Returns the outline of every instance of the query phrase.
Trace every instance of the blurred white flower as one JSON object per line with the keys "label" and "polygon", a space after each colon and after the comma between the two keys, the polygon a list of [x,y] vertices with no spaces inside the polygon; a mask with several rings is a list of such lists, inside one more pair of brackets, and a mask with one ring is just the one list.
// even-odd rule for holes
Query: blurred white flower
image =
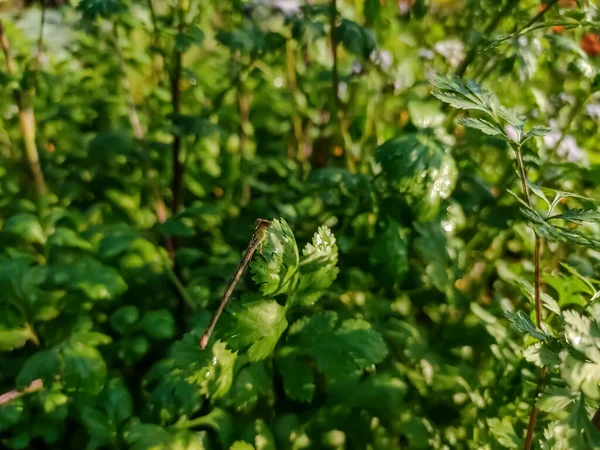
{"label": "blurred white flower", "polygon": [[575,138],[567,134],[557,149],[557,156],[565,157],[568,161],[575,162],[583,161],[585,157],[584,151],[577,145]]}
{"label": "blurred white flower", "polygon": [[504,128],[504,130],[507,136],[514,142],[518,143],[520,140],[520,136],[516,129],[511,125],[510,124],[506,124]]}
{"label": "blurred white flower", "polygon": [[444,57],[449,64],[453,67],[457,67],[461,63],[465,56],[464,46],[463,42],[457,39],[451,39],[449,40],[441,41],[437,42],[434,46],[434,50],[439,54]]}
{"label": "blurred white flower", "polygon": [[410,11],[411,5],[411,1],[409,0],[399,0],[398,3],[399,12],[401,15],[405,15],[409,13]]}
{"label": "blurred white flower", "polygon": [[338,86],[338,96],[341,98],[345,97],[347,94],[348,88],[347,83],[343,82],[340,82]]}
{"label": "blurred white flower", "polygon": [[432,50],[424,48],[420,48],[419,51],[418,56],[419,54],[419,58],[426,59],[433,59],[435,55],[435,54]]}
{"label": "blurred white flower", "polygon": [[362,65],[360,62],[356,61],[354,61],[352,65],[351,70],[352,74],[358,74],[362,72]]}
{"label": "blurred white flower", "polygon": [[586,111],[588,115],[596,119],[600,119],[600,104],[588,104],[586,107]]}
{"label": "blurred white flower", "polygon": [[263,6],[274,8],[282,12],[284,15],[289,16],[297,14],[300,12],[301,4],[300,0],[253,0],[253,3]]}
{"label": "blurred white flower", "polygon": [[585,152],[578,146],[574,137],[570,135],[565,135],[563,139],[563,133],[558,130],[558,125],[556,120],[550,120],[550,128],[554,130],[544,136],[544,143],[547,148],[553,149],[558,145],[556,149],[557,155],[564,158],[572,162],[586,162],[586,157]]}
{"label": "blurred white flower", "polygon": [[370,60],[375,64],[379,65],[382,70],[386,71],[391,67],[393,62],[393,58],[390,52],[386,50],[374,50],[370,55]]}

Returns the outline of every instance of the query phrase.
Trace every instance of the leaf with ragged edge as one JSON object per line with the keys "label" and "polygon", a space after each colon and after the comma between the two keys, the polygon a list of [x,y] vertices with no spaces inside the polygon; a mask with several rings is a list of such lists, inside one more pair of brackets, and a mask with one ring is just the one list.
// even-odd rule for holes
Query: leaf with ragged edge
{"label": "leaf with ragged edge", "polygon": [[232,444],[232,445],[229,450],[255,450],[253,445],[250,444],[244,441],[237,441]]}
{"label": "leaf with ragged edge", "polygon": [[23,347],[28,341],[34,338],[31,330],[29,327],[21,328],[14,328],[10,329],[4,328],[0,325],[0,351],[11,351],[17,348]]}
{"label": "leaf with ragged edge", "polygon": [[568,427],[568,439],[571,449],[600,448],[600,432],[592,423],[591,418],[586,409],[584,396],[581,394],[571,409],[569,416],[564,421]]}
{"label": "leaf with ragged edge", "polygon": [[41,285],[46,281],[48,272],[46,266],[31,266],[29,260],[25,258],[11,259],[0,258],[0,290],[2,294],[0,302],[7,302],[20,313],[23,319],[32,324],[39,321],[47,321],[55,318],[60,313],[57,304],[58,298],[40,289]]}
{"label": "leaf with ragged edge", "polygon": [[46,236],[37,218],[31,214],[23,213],[12,216],[3,223],[2,231],[18,236],[27,242],[39,244],[44,244],[46,241]]}
{"label": "leaf with ragged edge", "polygon": [[89,445],[92,448],[103,447],[113,447],[117,446],[118,433],[120,424],[129,418],[132,413],[132,400],[127,388],[121,379],[113,378],[108,382],[100,395],[96,397],[84,397],[79,399],[78,412],[79,417],[82,423],[87,430],[92,439]]}
{"label": "leaf with ragged edge", "polygon": [[242,368],[235,374],[234,381],[227,395],[221,402],[229,407],[233,407],[237,411],[248,413],[254,410],[259,400],[266,397],[273,392],[271,369],[269,362],[253,362]]}
{"label": "leaf with ragged edge", "polygon": [[194,369],[180,368],[170,360],[162,360],[152,367],[143,378],[142,385],[146,394],[145,399],[147,408],[151,413],[150,417],[168,423],[172,422],[183,416],[189,417],[198,411],[203,405],[204,395],[201,391],[201,387],[189,380],[190,375]]}
{"label": "leaf with ragged edge", "polygon": [[547,220],[560,219],[565,220],[565,221],[578,224],[583,224],[587,222],[596,223],[600,222],[600,211],[593,209],[583,210],[585,209],[570,209],[562,213],[552,216]]}
{"label": "leaf with ragged edge", "polygon": [[[532,284],[525,280],[521,278],[515,278],[514,280],[515,284],[519,287],[521,291],[531,302],[533,305],[535,296],[534,287]],[[540,298],[544,306],[549,310],[555,313],[560,315],[561,311],[558,305],[557,301],[548,294],[544,292],[540,292]]]}
{"label": "leaf with ragged edge", "polygon": [[226,344],[220,341],[212,342],[204,351],[199,348],[200,335],[195,331],[186,334],[182,340],[175,343],[173,350],[174,364],[176,368],[184,370],[189,382],[198,385],[201,393],[207,397],[216,398],[224,396],[229,390],[233,380],[234,367],[238,354],[226,349]]}
{"label": "leaf with ragged edge", "polygon": [[506,448],[520,448],[522,445],[522,439],[517,436],[509,417],[505,417],[501,419],[495,418],[487,419],[487,423],[491,433],[498,441],[502,445]]}
{"label": "leaf with ragged edge", "polygon": [[65,286],[69,289],[82,291],[86,296],[92,300],[100,301],[113,299],[127,290],[127,285],[116,269],[112,267],[105,265],[94,259],[86,256],[71,264],[60,265],[54,266],[51,270],[50,275],[53,282],[61,286]]}
{"label": "leaf with ragged edge", "polygon": [[284,390],[286,394],[289,398],[303,402],[310,402],[313,397],[315,389],[315,382],[314,375],[305,361],[303,361],[293,347],[284,346],[279,353],[278,364],[279,371],[282,377]]}
{"label": "leaf with ragged edge", "polygon": [[430,220],[438,212],[441,201],[448,198],[454,189],[458,173],[455,161],[438,140],[424,133],[408,134],[386,141],[377,148],[375,156],[377,161],[382,167],[383,173],[388,182],[400,192],[409,196],[408,200],[411,205],[415,209],[421,220]]}
{"label": "leaf with ragged edge", "polygon": [[554,386],[550,386],[545,388],[540,397],[537,401],[536,404],[541,411],[557,413],[567,410],[568,406],[575,402],[577,400],[577,396],[573,394],[570,390]]}
{"label": "leaf with ragged edge", "polygon": [[127,426],[124,432],[124,437],[132,450],[205,450],[204,442],[192,431],[182,430],[175,428],[168,429],[152,424],[146,424],[139,421],[136,417]]}
{"label": "leaf with ragged edge", "polygon": [[74,231],[70,229],[62,227],[58,227],[49,237],[46,244],[49,247],[54,246],[61,247],[65,247],[78,248],[84,250],[91,250],[91,243],[81,237]]}
{"label": "leaf with ragged edge", "polygon": [[251,361],[256,361],[268,357],[273,351],[281,335],[288,326],[285,314],[285,308],[273,300],[260,299],[260,296],[247,294],[240,301],[231,305],[221,319],[222,327],[219,334],[232,350],[237,351],[248,350],[248,356]]}
{"label": "leaf with ragged edge", "polygon": [[125,6],[121,0],[81,0],[77,7],[78,10],[82,12],[83,17],[87,19],[94,19],[99,16],[102,17],[109,17],[124,10]]}
{"label": "leaf with ragged edge", "polygon": [[408,230],[402,228],[396,221],[389,219],[388,224],[384,232],[379,235],[373,244],[370,255],[370,261],[374,268],[381,277],[383,284],[389,287],[396,285],[400,285],[409,271],[409,257]]}
{"label": "leaf with ragged edge", "polygon": [[420,256],[426,263],[426,274],[431,283],[441,292],[443,292],[452,285],[453,281],[450,272],[453,263],[447,249],[447,239],[443,229],[439,222],[429,222],[421,224],[415,223],[414,227],[419,236],[415,240],[415,249]]}
{"label": "leaf with ragged edge", "polygon": [[502,135],[504,136],[504,132],[501,128],[494,124],[484,119],[474,118],[461,118],[458,122],[460,125],[471,128],[476,129],[486,134],[491,136]]}
{"label": "leaf with ragged edge", "polygon": [[68,391],[82,391],[94,395],[99,393],[103,388],[107,374],[107,366],[101,354],[95,347],[75,341],[70,343],[61,349],[61,355],[64,362],[64,366],[61,375],[61,379]]}
{"label": "leaf with ragged edge", "polygon": [[27,359],[16,378],[16,385],[19,390],[27,386],[33,381],[41,378],[45,386],[51,386],[54,381],[55,376],[60,372],[62,364],[58,352],[51,349],[38,352]]}
{"label": "leaf with ragged edge", "polygon": [[175,321],[172,313],[166,309],[159,310],[146,312],[138,325],[150,338],[158,340],[163,340],[172,338],[175,333]]}
{"label": "leaf with ragged edge", "polygon": [[177,34],[175,38],[175,47],[177,51],[181,52],[185,52],[193,45],[200,45],[204,40],[204,33],[198,26],[194,25],[188,25],[184,31]]}
{"label": "leaf with ragged edge", "polygon": [[337,316],[335,312],[330,311],[299,320],[291,327],[287,345],[293,348],[298,354],[308,356],[316,360],[319,370],[327,376],[332,376],[342,373],[350,373],[381,362],[387,355],[387,348],[380,334],[371,328],[370,324],[364,320],[350,319],[343,322],[340,326],[336,328]]}
{"label": "leaf with ragged edge", "polygon": [[254,260],[251,264],[251,270],[253,274],[253,280],[260,285],[260,291],[267,296],[274,296],[292,291],[296,286],[298,281],[299,259],[298,248],[293,233],[285,220],[274,219],[271,224],[265,239]]}
{"label": "leaf with ragged edge", "polygon": [[347,51],[357,56],[367,59],[374,49],[376,44],[373,32],[348,19],[343,19],[335,30],[337,42],[341,43]]}
{"label": "leaf with ragged edge", "polygon": [[548,338],[548,336],[534,325],[530,318],[522,310],[516,313],[509,311],[505,311],[505,315],[512,324],[520,331],[527,333],[533,337],[542,341],[546,341]]}
{"label": "leaf with ragged edge", "polygon": [[338,275],[339,271],[337,267],[338,257],[338,249],[335,237],[329,228],[321,226],[314,235],[311,243],[307,244],[304,249],[299,268],[300,273],[298,287],[289,298],[289,304],[310,305],[317,301],[325,289],[329,288]]}
{"label": "leaf with ragged edge", "polygon": [[[525,121],[524,117],[515,111],[501,106],[496,95],[486,90],[479,84],[471,80],[467,80],[464,84],[459,77],[454,77],[449,75],[435,74],[430,77],[430,82],[434,89],[432,93],[433,96],[457,109],[476,110],[484,113],[490,116],[498,126],[501,120],[512,126],[516,134],[516,142],[523,142],[524,136],[524,127]],[[533,130],[534,135],[538,135],[539,130]],[[485,131],[492,131],[486,125]],[[472,121],[470,124],[476,124]]]}

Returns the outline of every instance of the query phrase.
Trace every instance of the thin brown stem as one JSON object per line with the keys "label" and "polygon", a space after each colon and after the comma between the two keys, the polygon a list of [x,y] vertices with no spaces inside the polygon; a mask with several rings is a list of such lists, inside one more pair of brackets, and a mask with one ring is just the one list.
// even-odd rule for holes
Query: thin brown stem
{"label": "thin brown stem", "polygon": [[[175,215],[178,212],[182,203],[182,193],[184,169],[181,152],[182,139],[178,132],[173,135],[172,150],[172,210]],[[182,69],[182,54],[176,45],[173,51],[173,67],[170,75],[171,97],[173,116],[173,120],[176,120],[180,112],[181,96],[180,84]],[[184,19],[183,0],[180,0],[178,6],[179,10],[178,19],[178,32],[182,34],[184,27]]]}
{"label": "thin brown stem", "polygon": [[541,368],[538,384],[537,383],[536,392],[534,402],[531,409],[531,412],[528,424],[525,442],[524,447],[525,450],[530,450],[532,446],[535,426],[539,410],[535,403],[542,392],[544,387],[545,381],[546,376],[548,371],[547,366]]}
{"label": "thin brown stem", "polygon": [[27,387],[22,390],[12,390],[0,395],[0,407],[1,407],[20,397],[29,393],[35,392],[41,390],[43,387],[43,381],[40,379],[36,379],[30,383]]}
{"label": "thin brown stem", "polygon": [[[115,50],[117,55],[121,74],[121,84],[128,110],[128,114],[134,137],[139,141],[143,140],[145,136],[131,90],[131,86],[126,71],[125,59],[123,53],[120,43],[119,33],[117,24],[114,24],[113,29]],[[160,189],[153,175],[155,171],[150,161],[143,160],[144,170],[148,175],[148,179],[154,202],[155,213],[159,223],[164,223],[168,217],[167,209],[160,191]],[[165,237],[165,246],[172,261],[174,258],[174,245],[171,237]]]}
{"label": "thin brown stem", "polygon": [[[18,110],[19,120],[24,146],[25,156],[29,166],[33,179],[35,188],[37,193],[40,197],[46,194],[47,190],[39,159],[39,155],[36,143],[36,130],[35,117],[33,107],[26,102],[21,91],[14,89],[13,96]],[[10,50],[9,42],[4,30],[3,22],[0,19],[0,46],[4,55],[6,68],[6,72],[10,75],[15,74],[15,69]]]}
{"label": "thin brown stem", "polygon": [[261,246],[266,236],[266,232],[271,224],[269,220],[257,219],[256,227],[248,246],[237,268],[220,301],[219,306],[213,316],[203,336],[200,341],[200,348],[204,349],[208,344],[210,337],[219,318],[227,304],[235,288],[252,257],[257,248]]}
{"label": "thin brown stem", "polygon": [[[541,253],[542,239],[536,236],[535,240],[534,261],[535,282],[534,293],[534,303],[536,318],[536,326],[541,329],[542,321],[541,294]],[[527,430],[524,448],[526,450],[530,450],[533,442],[536,421],[539,411],[536,405],[537,399],[543,390],[548,369],[545,365],[541,370],[536,389],[535,397],[531,409]],[[527,183],[526,172],[522,155],[521,147],[519,146],[516,151],[517,161],[520,173],[521,185],[526,202],[529,207],[532,207],[531,197]]]}

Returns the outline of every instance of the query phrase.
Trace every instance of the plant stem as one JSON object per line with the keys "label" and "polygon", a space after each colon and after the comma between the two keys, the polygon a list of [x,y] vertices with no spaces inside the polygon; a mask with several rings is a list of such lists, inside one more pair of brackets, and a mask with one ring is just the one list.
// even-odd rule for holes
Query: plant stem
{"label": "plant stem", "polygon": [[[113,25],[114,41],[115,48],[119,63],[119,67],[121,74],[121,84],[128,109],[128,113],[134,137],[139,141],[143,140],[145,136],[139,117],[133,96],[131,92],[131,87],[126,72],[125,60],[120,43],[118,27],[116,23]],[[153,175],[155,171],[150,161],[145,159],[143,161],[145,173],[148,174],[148,179],[150,188],[154,202],[155,213],[159,223],[164,223],[168,216],[167,209],[160,191],[160,189]],[[165,237],[165,246],[172,261],[174,259],[175,248],[171,237]]]}
{"label": "plant stem", "polygon": [[[184,171],[184,167],[181,158],[181,137],[177,131],[173,136],[172,149],[172,210],[174,214],[178,212],[181,206],[182,198],[182,187]],[[177,120],[180,110],[181,93],[180,88],[180,81],[182,69],[182,54],[175,45],[173,52],[173,67],[170,75],[171,97],[173,116],[173,120]],[[178,33],[183,32],[184,24],[184,19],[183,0],[179,0],[178,9]]]}
{"label": "plant stem", "polygon": [[346,163],[348,170],[352,173],[356,173],[356,164],[351,153],[351,140],[348,133],[346,121],[341,101],[339,97],[339,86],[338,51],[338,45],[336,33],[336,28],[338,12],[336,0],[331,0],[330,19],[330,42],[332,57],[332,77],[333,111],[332,115],[336,125],[336,135],[341,136],[344,146],[344,152],[346,159]]}
{"label": "plant stem", "polygon": [[27,387],[20,391],[15,389],[0,395],[0,407],[1,407],[22,396],[26,394],[35,392],[41,390],[43,387],[43,383],[41,379],[36,379],[30,383]]}
{"label": "plant stem", "polygon": [[[541,253],[542,239],[536,236],[535,241],[534,260],[535,274],[534,302],[536,317],[536,326],[541,329],[542,321],[541,296]],[[535,403],[541,392],[542,392],[548,370],[546,366],[541,369],[536,390],[534,401],[532,405],[530,417],[528,424],[524,449],[530,450],[532,445],[535,426],[539,410]],[[525,199],[528,206],[532,208],[531,198],[527,183],[526,172],[522,156],[521,146],[516,149],[517,161],[519,168],[522,188]]]}
{"label": "plant stem", "polygon": [[[36,132],[34,112],[32,106],[26,105],[21,91],[14,89],[13,96],[18,109],[19,120],[24,146],[25,154],[33,179],[37,194],[41,197],[47,193],[46,185],[39,160],[39,155],[36,143]],[[5,58],[6,71],[8,75],[13,75],[15,71],[13,61],[10,52],[10,48],[8,39],[5,33],[2,21],[0,19],[0,45]]]}
{"label": "plant stem", "polygon": [[179,295],[192,310],[196,310],[196,305],[192,298],[191,298],[186,290],[173,270],[170,265],[171,263],[168,258],[165,258],[161,252],[160,255],[163,263],[163,267],[166,271],[167,275],[175,287]]}
{"label": "plant stem", "polygon": [[[495,30],[502,20],[509,12],[515,2],[514,0],[508,0],[502,9],[500,9],[483,31],[483,36],[489,37],[491,33]],[[455,73],[456,77],[462,78],[468,67],[475,59],[481,47],[479,44],[475,44],[469,51]]]}
{"label": "plant stem", "polygon": [[266,232],[271,224],[269,220],[257,219],[256,227],[248,246],[237,268],[220,301],[219,307],[212,317],[210,322],[203,336],[200,341],[200,348],[205,349],[215,326],[221,314],[228,302],[239,280],[257,248],[261,246],[266,236]]}

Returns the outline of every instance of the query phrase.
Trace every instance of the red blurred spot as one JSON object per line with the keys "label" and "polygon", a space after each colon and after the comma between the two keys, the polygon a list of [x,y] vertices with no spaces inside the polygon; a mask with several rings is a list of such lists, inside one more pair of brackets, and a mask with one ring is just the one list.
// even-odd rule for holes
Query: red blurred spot
{"label": "red blurred spot", "polygon": [[584,35],[580,42],[580,46],[588,56],[597,56],[600,52],[600,39],[598,34],[592,33],[588,33]]}

